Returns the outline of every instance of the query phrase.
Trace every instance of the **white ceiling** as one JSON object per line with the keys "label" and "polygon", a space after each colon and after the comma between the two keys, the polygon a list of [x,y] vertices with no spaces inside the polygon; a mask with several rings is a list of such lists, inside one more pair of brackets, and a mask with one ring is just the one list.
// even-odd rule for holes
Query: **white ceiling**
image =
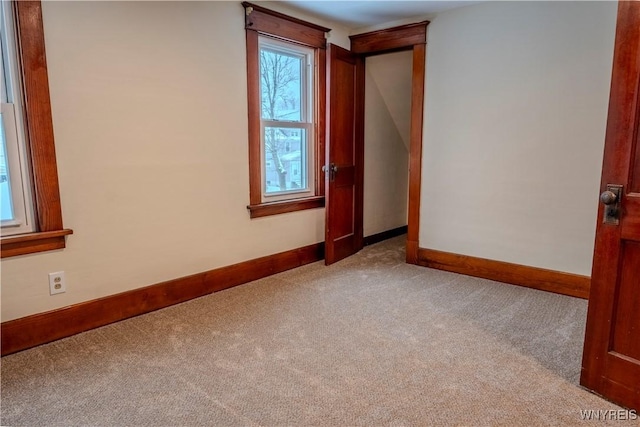
{"label": "white ceiling", "polygon": [[286,5],[290,8],[299,10],[308,14],[315,15],[328,20],[340,23],[351,29],[373,26],[414,17],[423,17],[436,14],[443,11],[479,2],[477,1],[451,0],[447,1],[425,0],[402,1],[384,0],[357,1],[345,0],[340,1],[332,0],[285,0],[278,2]]}

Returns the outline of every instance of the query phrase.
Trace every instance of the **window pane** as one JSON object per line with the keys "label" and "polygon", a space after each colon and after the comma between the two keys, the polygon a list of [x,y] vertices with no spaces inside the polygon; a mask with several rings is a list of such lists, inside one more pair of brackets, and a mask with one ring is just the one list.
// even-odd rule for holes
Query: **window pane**
{"label": "window pane", "polygon": [[280,51],[271,48],[263,47],[260,50],[261,94],[262,118],[275,120],[298,121],[303,121],[303,90],[302,71],[305,64],[305,55],[298,55]]}
{"label": "window pane", "polygon": [[7,220],[13,220],[14,216],[11,195],[11,191],[7,163],[6,158],[7,160],[6,142],[4,124],[4,118],[0,112],[0,145],[1,143],[0,152],[0,220],[4,221]]}
{"label": "window pane", "polygon": [[292,191],[308,191],[307,168],[307,138],[305,129],[273,127],[265,127],[264,143],[265,177],[265,194],[271,194]]}

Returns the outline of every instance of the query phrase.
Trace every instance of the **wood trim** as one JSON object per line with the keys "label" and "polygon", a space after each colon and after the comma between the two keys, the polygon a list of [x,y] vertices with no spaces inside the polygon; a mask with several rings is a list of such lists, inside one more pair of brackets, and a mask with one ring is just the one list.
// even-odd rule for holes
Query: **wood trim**
{"label": "wood trim", "polygon": [[245,29],[256,31],[260,33],[272,35],[287,40],[317,48],[326,48],[326,40],[325,33],[330,32],[331,29],[324,27],[296,18],[250,3],[244,1],[242,4],[245,9]]}
{"label": "wood trim", "polygon": [[261,159],[260,140],[261,142],[260,117],[261,113],[260,108],[259,56],[258,32],[246,30],[247,65],[248,112],[249,159],[250,185],[250,205],[261,205],[261,169],[260,165]]}
{"label": "wood trim", "polygon": [[364,131],[365,109],[365,87],[366,65],[365,56],[358,56],[356,60],[355,77],[355,111],[354,142],[355,188],[354,215],[355,247],[359,250],[364,247],[364,169],[365,163],[364,156],[365,136]]}
{"label": "wood trim", "polygon": [[426,43],[426,28],[430,21],[423,21],[423,22],[384,29],[376,31],[360,34],[350,36],[351,44],[351,51],[357,54],[377,54],[400,50],[410,50],[412,46]]}
{"label": "wood trim", "polygon": [[132,317],[146,313],[262,278],[323,259],[324,253],[324,243],[318,243],[307,246],[176,279],[114,295],[2,323],[0,327],[2,356],[29,348]]}
{"label": "wood trim", "polygon": [[273,202],[247,206],[251,218],[256,218],[303,210],[325,207],[325,196],[315,196],[302,199]]}
{"label": "wood trim", "polygon": [[19,52],[22,63],[23,83],[26,123],[31,159],[38,228],[41,232],[62,230],[63,226],[55,150],[45,47],[41,6],[40,1],[16,1],[15,6],[19,44]]}
{"label": "wood trim", "polygon": [[406,249],[406,262],[412,264],[416,264],[418,260],[420,213],[422,158],[423,132],[426,64],[426,44],[414,45],[413,52],[412,87],[409,163],[409,187],[407,244]]}
{"label": "wood trim", "polygon": [[1,248],[0,253],[2,258],[52,250],[65,248],[65,237],[74,231],[67,229],[57,231],[32,233],[6,237],[1,240]]}
{"label": "wood trim", "polygon": [[458,273],[525,287],[581,298],[588,299],[591,280],[591,277],[510,263],[445,252],[429,249],[419,248],[418,252],[419,258],[419,265],[426,267]]}
{"label": "wood trim", "polygon": [[[423,136],[424,104],[426,65],[426,31],[429,21],[422,22],[351,36],[351,50],[357,53],[362,61],[362,69],[358,74],[358,84],[364,89],[365,67],[363,58],[396,50],[413,50],[410,140],[409,159],[409,188],[408,221],[406,252],[406,263],[418,264],[418,248],[420,213],[420,198]],[[356,137],[361,139],[360,146],[364,147],[364,114],[357,116],[356,129]],[[364,110],[364,92],[362,92],[362,99],[358,101],[361,109]],[[365,162],[362,158],[362,170]]]}
{"label": "wood trim", "polygon": [[25,120],[34,196],[34,207],[37,232],[16,236],[1,237],[2,258],[64,248],[66,235],[72,234],[72,230],[64,229],[63,225],[51,110],[41,5],[41,1],[16,1],[15,5],[16,23],[18,42],[18,53],[21,59],[21,65]]}
{"label": "wood trim", "polygon": [[[290,17],[250,3],[243,2],[244,9],[253,8],[246,21],[247,79],[249,158],[249,210],[251,218],[273,215],[300,210],[324,207],[324,175],[321,170],[324,164],[326,99],[326,48],[325,31],[330,31],[330,29]],[[260,106],[259,33],[270,36],[276,36],[300,44],[304,44],[315,48],[316,71],[314,75],[315,111],[314,145],[315,161],[315,181],[314,196],[305,199],[268,203],[262,202],[261,151],[261,110]],[[322,37],[322,43],[307,39],[310,30],[315,38]]]}
{"label": "wood trim", "polygon": [[317,141],[315,145],[316,189],[316,195],[321,196],[325,196],[325,177],[322,169],[325,164],[326,146],[326,130],[327,84],[326,49],[316,49],[316,63],[318,64],[315,75],[316,79],[315,86],[317,89],[316,95],[318,100],[318,106],[316,114],[316,127],[315,134]]}
{"label": "wood trim", "polygon": [[407,233],[407,226],[402,226],[396,228],[378,233],[368,236],[364,237],[364,246],[366,246],[381,242]]}

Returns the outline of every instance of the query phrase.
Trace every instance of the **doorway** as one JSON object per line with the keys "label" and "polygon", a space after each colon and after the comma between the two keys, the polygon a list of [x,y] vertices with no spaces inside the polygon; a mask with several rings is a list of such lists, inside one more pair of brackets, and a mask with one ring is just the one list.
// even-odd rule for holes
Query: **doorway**
{"label": "doorway", "polygon": [[[325,182],[326,194],[325,261],[327,265],[355,253],[363,247],[363,218],[364,152],[365,64],[366,58],[376,55],[406,51],[411,53],[411,96],[408,157],[409,167],[406,256],[407,263],[418,264],[418,249],[424,94],[426,59],[426,32],[428,21],[351,36],[351,51],[330,45],[329,49],[327,70],[328,80],[327,148]],[[346,107],[339,102],[346,100],[337,95],[346,91],[352,94],[345,99],[353,104],[353,130],[344,125],[344,116],[335,113]],[[350,152],[349,159],[355,159],[353,164],[340,164],[334,153],[339,151]],[[352,186],[348,199],[344,197],[344,187]],[[340,234],[336,230],[345,231]]]}
{"label": "doorway", "polygon": [[365,245],[372,244],[385,239],[406,233],[408,216],[409,149],[410,143],[412,54],[409,50],[366,57],[365,62],[365,76],[364,135],[364,183],[363,232]]}

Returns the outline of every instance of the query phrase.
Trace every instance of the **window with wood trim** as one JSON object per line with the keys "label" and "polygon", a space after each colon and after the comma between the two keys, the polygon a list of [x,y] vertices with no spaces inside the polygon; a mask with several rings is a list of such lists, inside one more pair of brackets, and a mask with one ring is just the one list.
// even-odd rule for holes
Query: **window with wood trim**
{"label": "window with wood trim", "polygon": [[0,181],[2,217],[1,256],[6,257],[63,248],[65,247],[65,236],[73,232],[63,227],[57,173],[42,19],[41,1],[3,1],[0,6],[0,41],[2,60],[1,79],[2,121],[1,125],[2,149],[0,155]]}
{"label": "window with wood trim", "polygon": [[324,177],[321,170],[324,160],[324,141],[326,33],[331,30],[248,3],[242,3],[245,8],[246,22],[248,93],[250,194],[249,212],[252,218],[320,207],[324,206]]}

